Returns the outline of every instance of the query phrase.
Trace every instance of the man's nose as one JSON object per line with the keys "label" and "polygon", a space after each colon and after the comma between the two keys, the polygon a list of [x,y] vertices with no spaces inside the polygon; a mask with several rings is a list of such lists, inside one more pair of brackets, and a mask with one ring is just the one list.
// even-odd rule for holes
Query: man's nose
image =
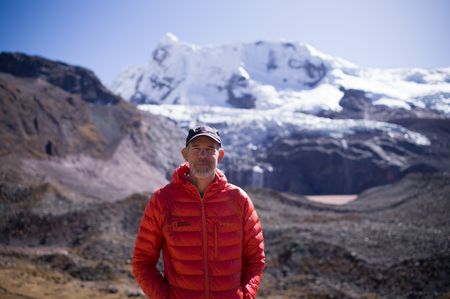
{"label": "man's nose", "polygon": [[204,157],[202,156],[207,156],[208,149],[200,149],[199,154],[199,156]]}

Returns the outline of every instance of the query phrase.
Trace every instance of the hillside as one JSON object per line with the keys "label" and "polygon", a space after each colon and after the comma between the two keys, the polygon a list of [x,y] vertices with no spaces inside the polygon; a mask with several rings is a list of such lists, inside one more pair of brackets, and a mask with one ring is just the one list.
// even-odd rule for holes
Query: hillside
{"label": "hillside", "polygon": [[133,106],[110,92],[104,87],[91,71],[38,57],[15,53],[0,53],[0,84],[0,137],[2,141],[0,145],[0,176],[6,181],[37,184],[50,183],[79,195],[86,200],[111,200],[120,199],[134,192],[151,191],[156,187],[167,182],[167,176],[171,170],[180,160],[178,148],[182,146],[184,133],[170,122],[158,116],[144,115]]}

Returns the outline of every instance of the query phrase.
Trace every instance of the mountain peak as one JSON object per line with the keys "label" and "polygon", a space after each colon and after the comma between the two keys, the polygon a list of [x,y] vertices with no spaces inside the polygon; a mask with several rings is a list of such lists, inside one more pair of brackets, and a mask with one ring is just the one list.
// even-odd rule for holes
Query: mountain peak
{"label": "mountain peak", "polygon": [[167,32],[160,41],[160,44],[175,44],[179,42],[179,38],[174,34],[170,32]]}
{"label": "mountain peak", "polygon": [[[342,90],[360,90],[372,95],[371,101],[378,105],[401,106],[408,110],[418,106],[447,111],[447,107],[433,95],[441,93],[445,94],[445,103],[450,90],[450,73],[444,69],[437,71],[423,70],[417,71],[399,70],[363,69],[352,63],[340,58],[325,54],[308,44],[295,41],[258,41],[250,43],[240,43],[217,46],[200,46],[180,41],[173,33],[166,33],[154,51],[150,62],[147,66],[120,74],[111,86],[112,91],[135,104],[172,104],[181,105],[268,109],[279,108],[305,112],[313,114],[335,112],[342,110],[340,101],[344,95]],[[434,100],[422,99],[426,94],[431,94]]]}
{"label": "mountain peak", "polygon": [[277,91],[302,89],[310,89],[316,86],[325,79],[330,69],[342,65],[338,60],[320,53],[310,46],[287,42],[269,42],[261,41],[253,43],[241,43],[218,46],[199,46],[179,41],[175,35],[168,31],[153,52],[152,59],[146,68],[138,69],[133,73],[128,70],[124,73],[120,74],[111,86],[112,90],[123,97],[135,103],[210,105],[228,107],[232,106],[242,108],[271,107],[278,106],[274,102],[283,102],[278,95],[275,99],[266,98],[258,101],[257,94],[264,94],[264,86],[273,85]]}

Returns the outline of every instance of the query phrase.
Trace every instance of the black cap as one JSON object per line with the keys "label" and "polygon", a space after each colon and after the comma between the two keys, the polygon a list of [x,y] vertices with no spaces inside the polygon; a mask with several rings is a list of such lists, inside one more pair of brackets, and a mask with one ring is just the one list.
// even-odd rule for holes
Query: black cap
{"label": "black cap", "polygon": [[207,126],[202,126],[192,129],[190,129],[188,135],[186,139],[186,148],[190,142],[195,138],[201,136],[206,136],[211,138],[217,142],[221,147],[221,141],[219,133],[217,129]]}

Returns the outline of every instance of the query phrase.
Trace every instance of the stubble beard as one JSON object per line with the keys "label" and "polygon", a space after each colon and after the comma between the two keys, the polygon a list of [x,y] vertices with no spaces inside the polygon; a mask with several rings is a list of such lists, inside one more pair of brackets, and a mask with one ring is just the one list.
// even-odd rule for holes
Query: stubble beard
{"label": "stubble beard", "polygon": [[216,167],[215,163],[209,162],[200,162],[200,166],[198,162],[190,164],[190,171],[192,175],[198,178],[208,178],[214,176]]}

